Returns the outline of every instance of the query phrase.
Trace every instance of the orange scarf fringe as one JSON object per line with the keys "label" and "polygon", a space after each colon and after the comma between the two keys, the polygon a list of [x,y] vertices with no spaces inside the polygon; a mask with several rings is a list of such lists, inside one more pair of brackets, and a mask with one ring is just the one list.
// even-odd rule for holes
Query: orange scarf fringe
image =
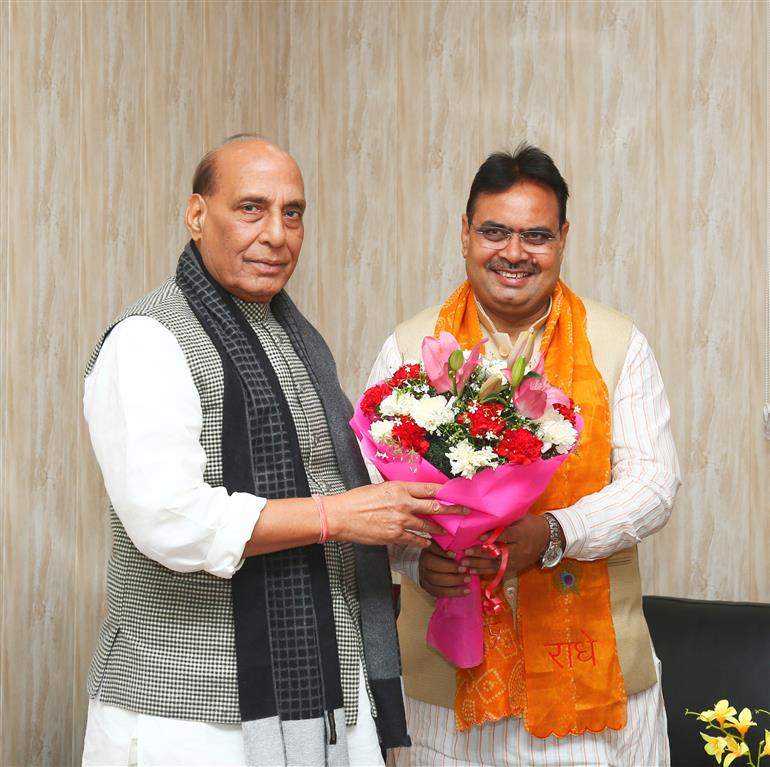
{"label": "orange scarf fringe", "polygon": [[[484,617],[485,660],[478,667],[457,670],[455,714],[458,731],[511,716],[523,716],[527,732],[539,738],[623,728],[626,723],[627,699],[616,647],[610,600],[610,583],[606,559],[591,562],[565,559],[555,569],[542,571],[533,566],[519,574],[515,621],[509,602],[502,598],[503,613]],[[579,405],[585,422],[578,448],[561,467],[530,513],[541,514],[550,509],[567,508],[584,496],[601,490],[610,480],[611,462],[610,408],[607,387],[593,361],[583,302],[560,281],[552,294],[552,308],[545,326],[541,349],[545,357],[545,373],[550,383],[560,388]],[[467,281],[454,292],[440,310],[434,332],[450,331],[468,349],[483,338],[473,292]]]}

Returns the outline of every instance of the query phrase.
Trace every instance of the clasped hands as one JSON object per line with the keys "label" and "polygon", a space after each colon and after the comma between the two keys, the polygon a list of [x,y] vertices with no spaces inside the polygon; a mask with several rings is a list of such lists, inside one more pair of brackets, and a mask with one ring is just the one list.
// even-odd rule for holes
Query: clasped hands
{"label": "clasped hands", "polygon": [[[468,593],[472,574],[477,574],[483,578],[493,578],[500,568],[500,557],[478,545],[466,551],[463,557],[456,556],[454,552],[442,550],[434,541],[420,553],[419,568],[420,586],[434,597],[463,596]],[[505,528],[495,542],[498,547],[506,546],[508,551],[507,573],[517,573],[536,564],[549,543],[549,527],[544,517],[528,514],[520,520]]]}

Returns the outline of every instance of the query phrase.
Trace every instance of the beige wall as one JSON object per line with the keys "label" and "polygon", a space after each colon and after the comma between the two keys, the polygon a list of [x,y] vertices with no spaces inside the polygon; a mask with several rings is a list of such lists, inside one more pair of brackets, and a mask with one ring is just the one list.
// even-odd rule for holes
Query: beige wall
{"label": "beige wall", "polygon": [[0,765],[63,764],[79,760],[85,706],[84,677],[103,605],[104,496],[80,412],[82,367],[101,329],[120,307],[167,276],[184,241],[181,212],[193,165],[206,146],[237,130],[259,131],[290,147],[305,172],[310,209],[301,266],[289,289],[333,345],[348,394],[359,393],[374,355],[397,321],[447,295],[463,274],[458,246],[459,219],[472,175],[486,153],[526,138],[551,152],[572,187],[571,231],[565,276],[575,289],[630,313],[651,340],[668,385],[685,482],[669,527],[644,546],[647,591],[695,597],[770,601],[767,541],[770,536],[770,444],[761,439],[767,191],[766,2],[358,2],[1,2],[0,8],[0,269],[0,376],[3,406],[0,415]]}

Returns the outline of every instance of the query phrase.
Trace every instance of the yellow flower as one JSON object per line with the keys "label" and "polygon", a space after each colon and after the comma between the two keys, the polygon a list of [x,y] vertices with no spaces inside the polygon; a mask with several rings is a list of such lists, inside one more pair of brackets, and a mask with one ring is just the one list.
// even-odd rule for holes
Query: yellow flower
{"label": "yellow flower", "polygon": [[728,700],[722,699],[715,704],[715,708],[712,710],[707,710],[700,713],[699,719],[709,722],[716,719],[720,727],[723,727],[727,717],[733,716],[737,713],[735,708],[729,705]]}
{"label": "yellow flower", "polygon": [[729,753],[725,758],[724,767],[729,767],[733,760],[739,757],[749,753],[749,749],[745,742],[739,742],[732,736],[728,736],[726,739],[726,746],[729,752]]}
{"label": "yellow flower", "polygon": [[706,742],[704,749],[707,754],[715,756],[718,763],[721,763],[722,753],[727,746],[727,742],[725,738],[720,736],[710,736],[700,732],[701,736]]}
{"label": "yellow flower", "polygon": [[759,756],[770,756],[770,732],[765,728],[765,738],[761,743],[762,747]]}
{"label": "yellow flower", "polygon": [[757,725],[752,719],[751,711],[747,708],[741,709],[741,711],[737,719],[731,715],[726,717],[727,722],[737,730],[742,738],[744,737],[749,727]]}

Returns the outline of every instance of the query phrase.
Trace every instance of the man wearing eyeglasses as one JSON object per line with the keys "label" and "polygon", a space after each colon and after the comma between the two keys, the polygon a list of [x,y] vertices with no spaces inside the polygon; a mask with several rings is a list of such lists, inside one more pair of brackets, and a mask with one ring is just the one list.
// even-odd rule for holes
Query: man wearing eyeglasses
{"label": "man wearing eyeglasses", "polygon": [[501,559],[482,549],[469,550],[459,562],[436,547],[412,553],[402,546],[391,546],[394,567],[404,575],[399,629],[412,748],[394,751],[396,764],[664,765],[670,762],[659,671],[644,618],[636,544],[666,524],[680,480],[678,463],[669,423],[670,412],[659,371],[647,341],[629,319],[610,308],[577,296],[559,279],[570,224],[565,216],[569,188],[550,157],[535,146],[521,145],[513,154],[493,153],[480,167],[472,183],[460,234],[468,279],[441,305],[426,310],[399,326],[382,348],[369,381],[384,379],[405,360],[419,359],[422,337],[448,330],[467,348],[485,338],[485,356],[506,360],[528,337],[544,355],[546,376],[580,407],[585,423],[578,450],[568,459],[528,514],[500,536],[508,550],[508,563],[499,594],[499,612],[484,615],[485,660],[476,668],[457,670],[424,642],[435,597],[462,596],[473,572],[488,581],[497,573]]}

